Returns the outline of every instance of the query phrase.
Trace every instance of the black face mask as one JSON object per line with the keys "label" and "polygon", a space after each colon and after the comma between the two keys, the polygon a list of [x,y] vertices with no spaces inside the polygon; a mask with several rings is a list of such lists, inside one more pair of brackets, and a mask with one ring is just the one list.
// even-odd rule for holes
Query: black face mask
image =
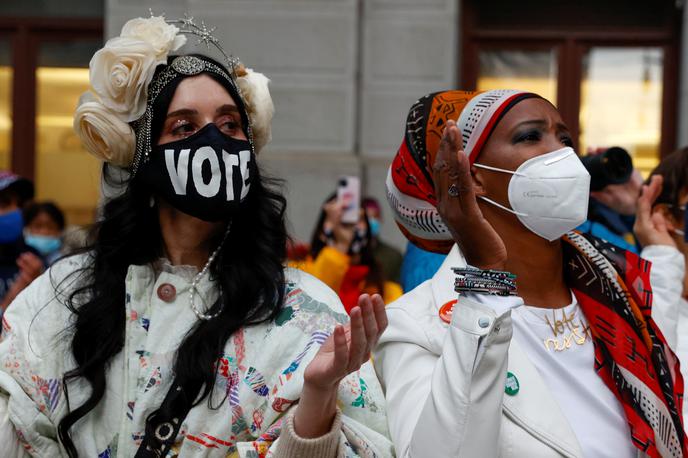
{"label": "black face mask", "polygon": [[252,178],[256,171],[255,159],[248,141],[235,139],[223,134],[212,122],[192,135],[184,139],[154,147],[148,162],[143,165],[139,172],[143,181],[156,193],[177,209],[192,216],[208,221],[218,221],[226,219],[236,210],[248,194]]}

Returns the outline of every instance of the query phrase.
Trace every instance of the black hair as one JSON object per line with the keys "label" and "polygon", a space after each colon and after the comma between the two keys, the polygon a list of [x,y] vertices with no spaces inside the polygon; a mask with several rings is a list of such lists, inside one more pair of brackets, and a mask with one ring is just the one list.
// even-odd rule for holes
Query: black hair
{"label": "black hair", "polygon": [[63,213],[59,208],[59,207],[52,202],[40,202],[30,204],[24,209],[23,214],[25,225],[28,226],[36,217],[42,213],[44,213],[50,217],[56,224],[61,231],[65,229],[65,218]]}
{"label": "black hair", "polygon": [[688,188],[688,147],[684,147],[664,157],[650,175],[661,175],[663,178],[663,185],[662,190],[655,203],[659,203],[668,204],[670,212],[679,220],[681,214],[679,208],[680,193]]}
{"label": "black hair", "polygon": [[[368,267],[369,269],[366,281],[366,286],[374,286],[381,296],[384,294],[384,286],[385,278],[382,270],[374,255],[373,246],[373,237],[367,215],[363,211],[363,217],[366,223],[366,230],[364,238],[365,243],[360,253],[360,264]],[[326,215],[324,208],[321,211],[312,234],[310,253],[313,259],[317,258],[321,251],[326,245],[324,234],[324,226]],[[324,204],[331,202],[336,198],[336,194],[332,194],[325,200]]]}
{"label": "black hair", "polygon": [[[70,428],[98,405],[106,391],[108,363],[122,350],[125,336],[125,279],[130,265],[152,265],[162,254],[162,240],[157,210],[149,206],[151,192],[136,174],[127,183],[123,194],[104,204],[101,220],[92,227],[89,246],[78,252],[90,254],[92,261],[68,277],[77,276],[79,284],[67,294],[66,305],[75,317],[74,324],[68,331],[72,333],[71,350],[77,366],[64,375],[63,386],[69,411],[58,424],[59,439],[70,457],[77,457],[77,450],[70,436]],[[241,328],[274,319],[283,303],[285,283],[284,266],[288,238],[285,225],[286,201],[280,190],[281,181],[262,176],[258,166],[251,182],[250,192],[233,217],[231,230],[215,262],[210,268],[211,279],[220,283],[222,295],[208,313],[220,312],[216,318],[206,321],[199,320],[186,335],[177,350],[173,368],[173,385],[181,388],[180,392],[191,408],[207,399],[210,408],[218,408],[211,403],[216,374],[215,364],[230,336]],[[75,379],[85,379],[92,388],[85,402],[73,409],[69,406],[68,384]],[[156,99],[155,109],[165,114],[173,95],[173,90]],[[163,419],[170,413],[158,409],[148,417],[146,436],[153,437],[152,420]],[[104,180],[115,181],[106,164],[103,170]]]}
{"label": "black hair", "polygon": [[3,189],[0,190],[0,205],[6,206],[15,203],[19,208],[23,208],[34,196],[34,187],[32,182],[24,178],[20,178],[11,183]]}

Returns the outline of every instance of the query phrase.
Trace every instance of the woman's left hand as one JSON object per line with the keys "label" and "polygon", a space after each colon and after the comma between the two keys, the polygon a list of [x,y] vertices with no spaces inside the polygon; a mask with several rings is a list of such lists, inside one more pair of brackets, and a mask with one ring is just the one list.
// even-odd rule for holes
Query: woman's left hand
{"label": "woman's left hand", "polygon": [[660,211],[653,211],[653,204],[662,191],[663,177],[660,175],[655,175],[651,177],[649,185],[643,185],[641,194],[638,199],[636,216],[636,220],[634,226],[634,232],[641,246],[660,245],[671,246],[676,247],[676,243],[671,234],[672,227],[666,220]]}
{"label": "woman's left hand", "polygon": [[337,326],[307,367],[304,374],[304,386],[294,418],[294,427],[297,434],[305,438],[319,437],[328,432],[335,414],[338,383],[349,374],[358,370],[369,358],[372,351],[388,324],[384,303],[379,294],[371,296],[364,294],[359,297],[358,306],[351,310],[349,324]]}

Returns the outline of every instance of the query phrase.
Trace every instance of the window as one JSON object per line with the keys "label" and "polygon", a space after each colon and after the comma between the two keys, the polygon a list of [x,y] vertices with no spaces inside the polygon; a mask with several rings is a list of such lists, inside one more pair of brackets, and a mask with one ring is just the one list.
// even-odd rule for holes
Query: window
{"label": "window", "polygon": [[88,87],[88,64],[94,52],[102,46],[102,19],[16,16],[12,18],[0,16],[0,169],[11,169],[16,173],[34,181],[36,190],[36,199],[53,201],[64,210],[68,224],[87,224],[93,221],[99,194],[100,173],[98,161],[90,156],[82,147],[72,128],[73,113],[79,97]]}
{"label": "window", "polygon": [[497,88],[523,89],[538,93],[556,105],[573,134],[579,152],[584,155],[588,147],[622,146],[634,157],[634,164],[645,176],[654,168],[662,156],[676,147],[676,121],[677,67],[681,16],[674,1],[662,0],[651,2],[640,0],[580,0],[576,2],[551,2],[544,0],[494,0],[490,2],[466,0],[464,4],[464,43],[462,83],[465,88],[483,90]]}
{"label": "window", "polygon": [[102,46],[100,40],[47,41],[42,43],[39,48],[36,71],[35,179],[37,200],[51,200],[57,203],[64,211],[70,224],[88,224],[94,220],[94,211],[99,198],[100,162],[84,150],[73,129],[73,114],[80,95],[88,89],[89,85],[88,63],[94,52]]}
{"label": "window", "polygon": [[3,38],[0,34],[0,170],[6,170],[10,168],[11,135],[12,127],[11,104],[12,106],[12,78],[13,70],[11,65],[10,52],[10,44],[9,39]]}

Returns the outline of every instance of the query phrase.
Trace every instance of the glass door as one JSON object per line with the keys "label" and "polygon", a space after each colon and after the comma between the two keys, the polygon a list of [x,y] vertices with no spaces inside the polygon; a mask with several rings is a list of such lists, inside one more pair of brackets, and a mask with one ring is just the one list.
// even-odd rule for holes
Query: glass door
{"label": "glass door", "polygon": [[634,165],[645,177],[657,164],[660,157],[660,147],[662,120],[663,74],[664,51],[659,47],[591,47],[584,54],[582,64],[579,149],[583,153],[590,148],[620,146],[626,149],[633,158]]}
{"label": "glass door", "polygon": [[11,165],[12,111],[12,80],[13,72],[11,60],[11,51],[9,39],[6,39],[0,36],[0,170],[9,170]]}
{"label": "glass door", "polygon": [[498,49],[481,49],[478,53],[479,64],[478,77],[476,86],[478,91],[484,91],[494,89],[515,89],[524,90],[536,93],[556,104],[557,100],[558,61],[556,49],[535,50],[521,49]]}
{"label": "glass door", "polygon": [[91,224],[94,220],[95,210],[99,198],[100,172],[100,162],[85,151],[73,129],[73,114],[80,96],[89,86],[89,59],[101,45],[100,39],[75,41],[42,42],[39,49],[36,73],[36,167],[35,171],[36,199],[54,201],[64,212],[69,225]]}

